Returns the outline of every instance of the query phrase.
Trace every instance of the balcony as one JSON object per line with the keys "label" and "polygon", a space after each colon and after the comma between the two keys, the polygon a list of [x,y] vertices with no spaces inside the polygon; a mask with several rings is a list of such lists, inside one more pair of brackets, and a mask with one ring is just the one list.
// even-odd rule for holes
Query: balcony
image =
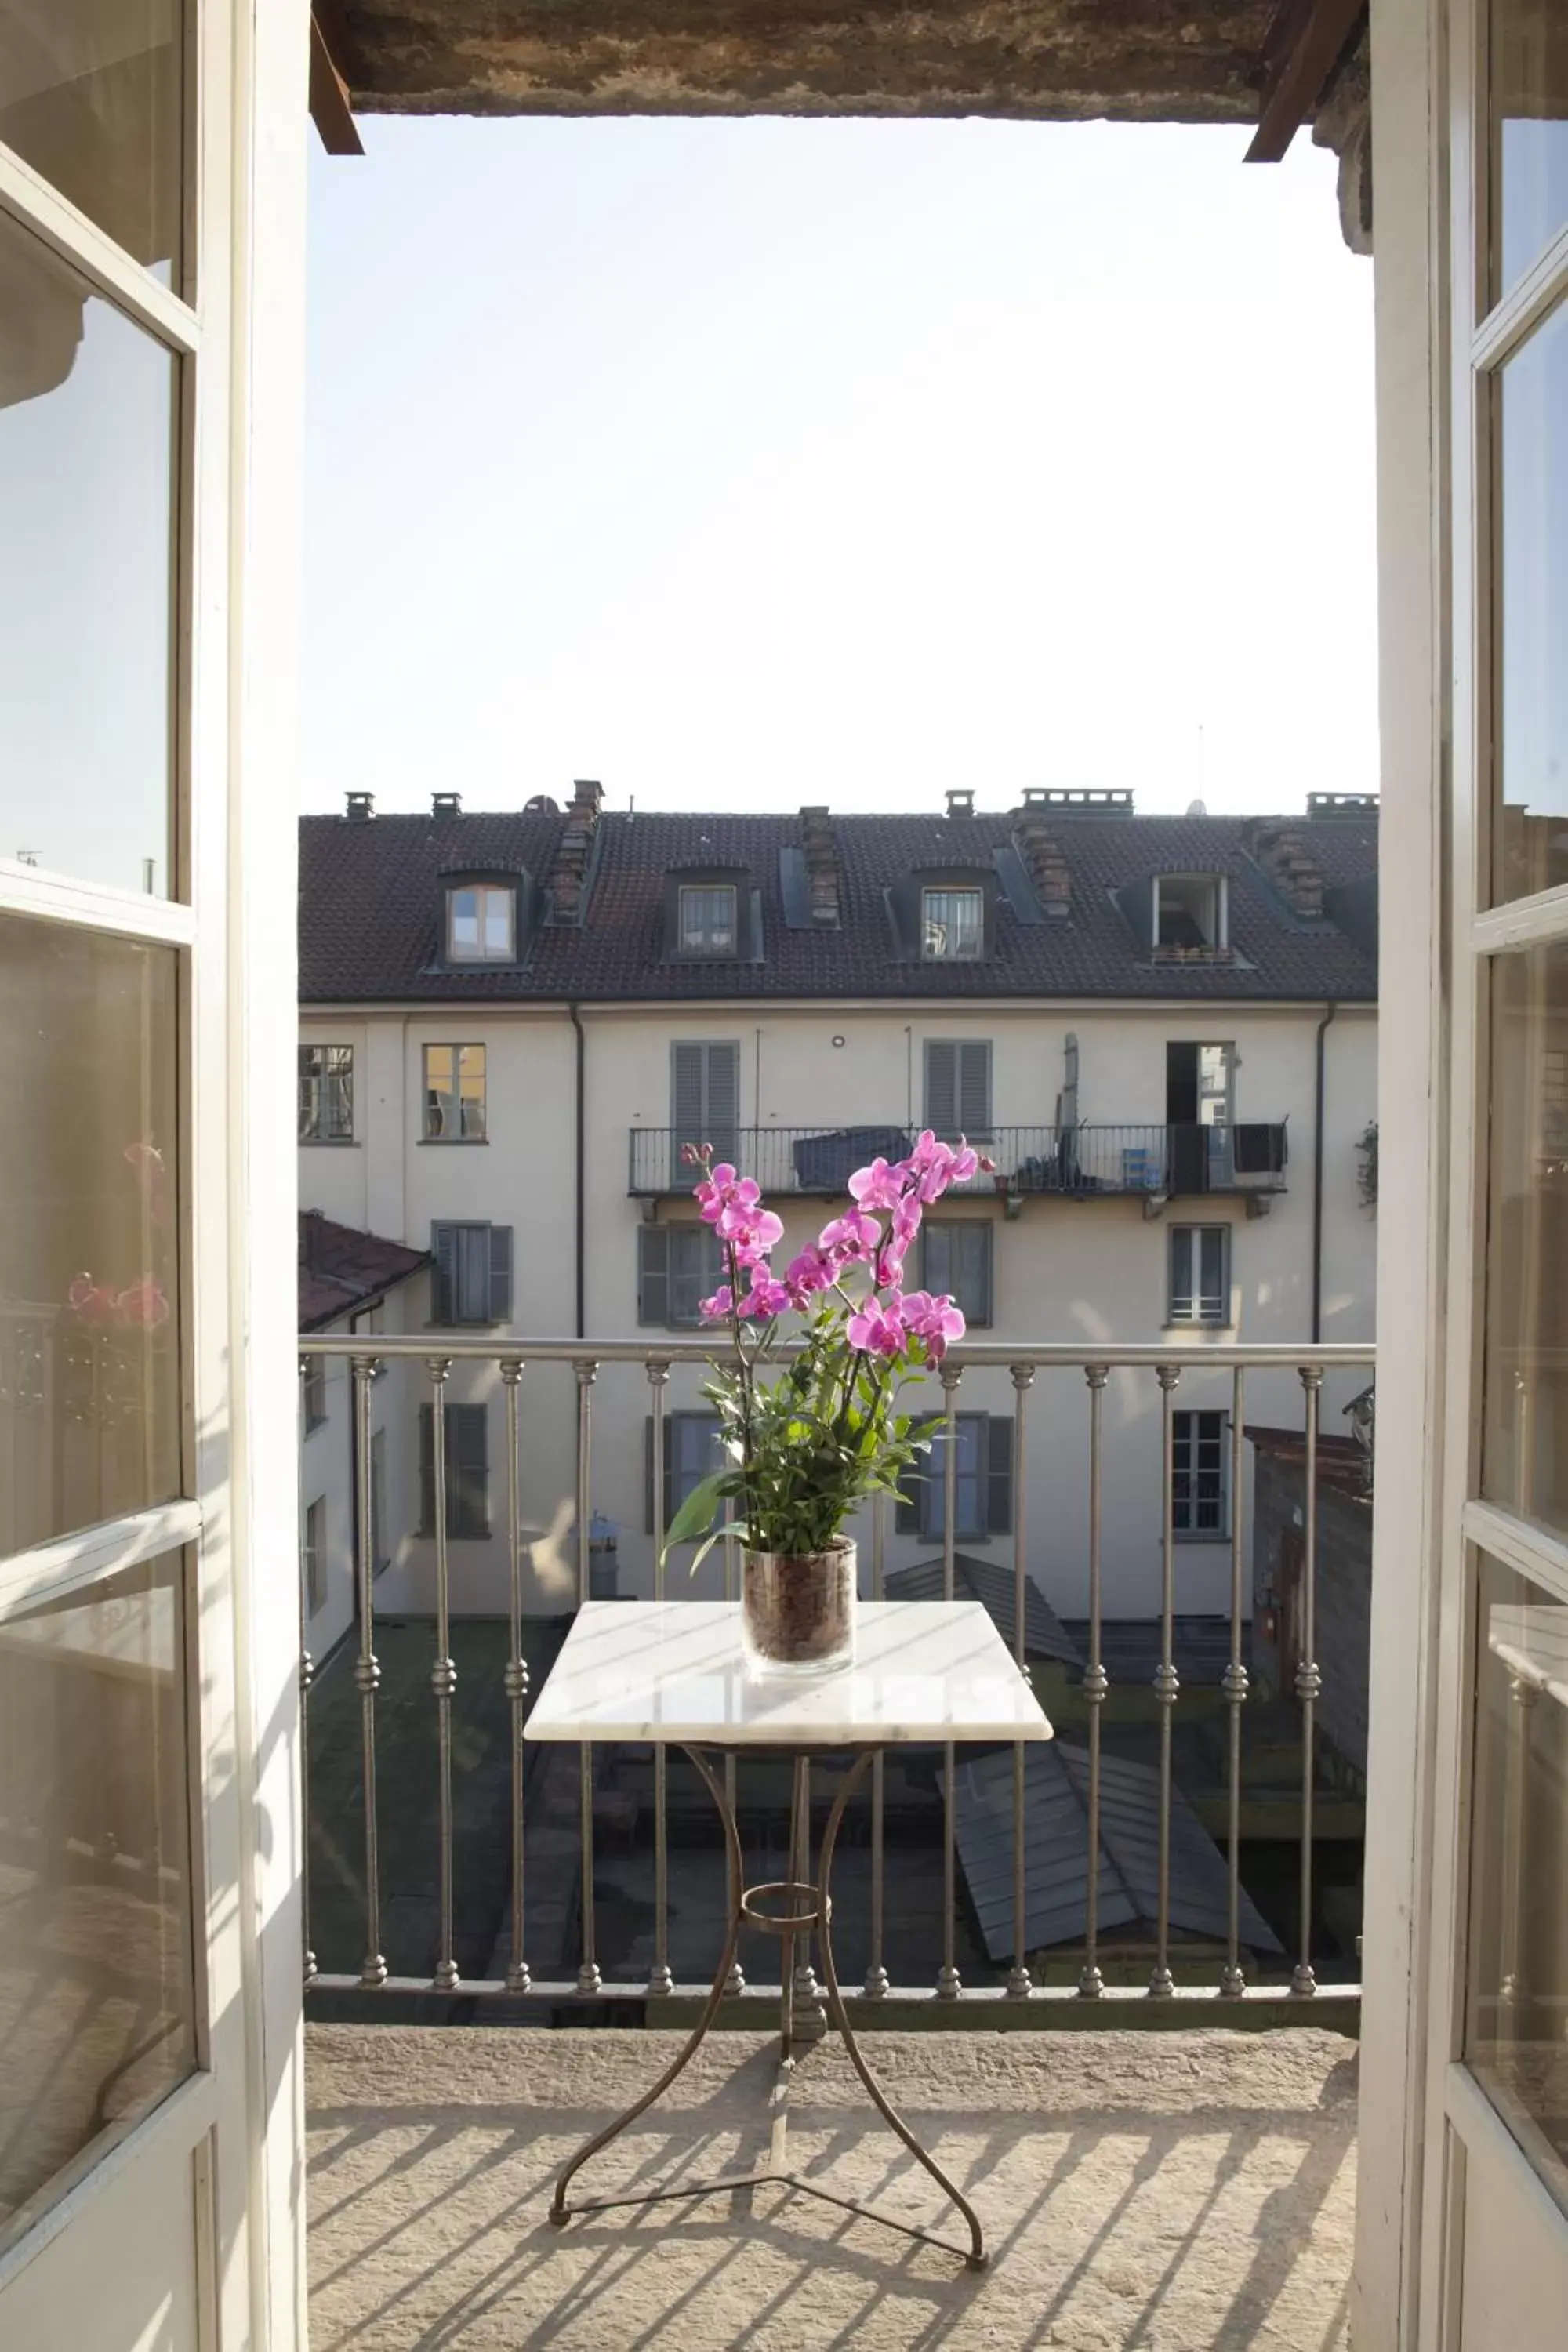
{"label": "balcony", "polygon": [[[1287,1122],[1223,1125],[1152,1124],[999,1128],[980,1142],[996,1168],[962,1189],[972,1194],[995,1192],[1014,1201],[1047,1196],[1080,1201],[1111,1197],[1137,1197],[1152,1212],[1171,1199],[1213,1194],[1240,1195],[1250,1203],[1287,1191]],[[832,1130],[772,1127],[737,1130],[714,1138],[716,1150],[754,1177],[769,1198],[846,1199],[851,1172],[878,1155],[896,1160],[909,1150],[912,1139],[910,1127],[889,1124]],[[682,1139],[677,1130],[635,1128],[629,1131],[629,1195],[649,1202],[687,1193],[693,1173],[680,1160]]]}
{"label": "balcony", "polygon": [[[697,1390],[703,1344],[328,1335],[300,1339],[301,1368],[325,1358],[352,1409],[314,1433],[356,1504],[343,1558],[304,1567],[318,1606],[323,1573],[353,1581],[353,1620],[328,1657],[301,1657],[309,1860],[305,1964],[311,2108],[313,2343],[656,2343],[678,2325],[687,2352],[730,2346],[809,2273],[815,2335],[754,2333],[758,2344],[847,2341],[878,2312],[878,2344],[1137,2345],[1173,2344],[1340,2345],[1352,2231],[1361,1812],[1356,1776],[1334,1745],[1352,1644],[1336,1618],[1331,1473],[1366,1508],[1361,1450],[1325,1423],[1329,1396],[1365,1388],[1370,1349],[971,1346],[949,1358],[948,1413],[1005,1402],[1015,1463],[1063,1441],[1081,1519],[1054,1468],[1048,1513],[1019,1475],[1007,1541],[965,1547],[960,1448],[944,1450],[936,1556],[905,1565],[899,1514],[883,1500],[858,1528],[867,1596],[978,1598],[1035,1682],[1059,1736],[1044,1750],[888,1751],[847,1815],[834,1884],[835,1940],[849,2007],[892,2096],[984,2210],[995,2261],[984,2284],[774,2186],[665,2211],[658,2230],[618,2213],[546,2228],[552,2168],[652,2082],[694,2020],[721,1939],[727,1868],[711,1807],[687,1759],[659,1748],[525,1746],[522,1727],[578,1601],[605,1587],[603,1529],[625,1482],[626,1414],[647,1420],[654,1524],[668,1507],[664,1427]],[[778,2076],[779,1946],[744,1943],[715,2037],[688,2075],[604,2157],[595,2189],[750,2164],[787,2136],[795,2171],[831,2165],[835,2188],[937,2221],[937,2195],[860,2102],[809,1965],[795,1973],[787,2012],[806,2055]],[[382,1527],[372,1418],[413,1457],[419,1406],[482,1394],[492,1420],[487,1547],[500,1563],[505,1599],[474,1608],[470,1544]],[[1300,1522],[1288,1645],[1260,1618],[1247,1435],[1278,1437],[1293,1398],[1295,1432],[1271,1453],[1277,1517]],[[791,1790],[784,1765],[760,1755],[730,1765],[750,1881],[790,1874]],[[1108,1611],[1128,1494],[1147,1496],[1148,1608]],[[596,1536],[570,1552],[570,1589],[539,1609],[533,1555],[563,1519]],[[1225,1412],[1226,1460],[1200,1459],[1173,1417],[1184,1402]],[[429,1570],[424,1605],[388,1605],[386,1576],[413,1550]],[[434,1492],[464,1475],[438,1412],[426,1423]],[[629,1585],[673,1600],[692,1588],[649,1547]],[[1237,1499],[1221,1540],[1190,1552],[1183,1538],[1224,1490]],[[823,1763],[810,1792],[817,1835],[838,1774]],[[731,1591],[738,1563],[716,1556],[706,1573]]]}

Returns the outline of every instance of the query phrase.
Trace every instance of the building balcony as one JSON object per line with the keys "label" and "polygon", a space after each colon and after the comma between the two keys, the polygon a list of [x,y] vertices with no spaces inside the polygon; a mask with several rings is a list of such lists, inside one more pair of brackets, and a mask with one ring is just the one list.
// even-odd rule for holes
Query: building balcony
{"label": "building balcony", "polygon": [[[1288,1127],[1286,1121],[1218,1126],[1190,1124],[1085,1124],[1068,1127],[1003,1127],[972,1139],[995,1165],[958,1191],[1011,1198],[1054,1197],[1079,1201],[1112,1197],[1135,1197],[1152,1209],[1172,1199],[1224,1193],[1260,1201],[1287,1191]],[[768,1198],[847,1199],[850,1173],[877,1156],[900,1159],[913,1142],[910,1127],[889,1124],[834,1129],[768,1127],[734,1130],[713,1137],[716,1153],[755,1178]],[[654,1202],[689,1192],[694,1172],[680,1160],[683,1139],[676,1129],[639,1128],[629,1130],[629,1196]]]}

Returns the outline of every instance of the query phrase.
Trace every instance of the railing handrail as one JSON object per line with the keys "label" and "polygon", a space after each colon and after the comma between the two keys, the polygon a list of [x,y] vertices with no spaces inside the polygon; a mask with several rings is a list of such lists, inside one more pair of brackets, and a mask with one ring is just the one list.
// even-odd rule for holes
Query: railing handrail
{"label": "railing handrail", "polygon": [[[1308,1366],[1330,1370],[1375,1365],[1374,1342],[1216,1342],[1210,1344],[1127,1342],[1106,1345],[984,1341],[952,1349],[945,1360],[958,1370],[1008,1370],[1016,1364],[1042,1369],[1143,1368],[1297,1370]],[[432,1329],[421,1336],[300,1333],[297,1342],[300,1355],[428,1360],[431,1357],[507,1361],[705,1363],[731,1352],[717,1329],[711,1337],[538,1338],[515,1332],[472,1337],[455,1330]],[[784,1343],[778,1353],[791,1354],[800,1343]]]}

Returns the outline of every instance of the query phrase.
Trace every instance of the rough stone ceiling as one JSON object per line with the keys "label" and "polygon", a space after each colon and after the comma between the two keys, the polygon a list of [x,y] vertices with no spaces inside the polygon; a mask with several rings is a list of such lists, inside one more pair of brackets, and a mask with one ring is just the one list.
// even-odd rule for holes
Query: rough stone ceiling
{"label": "rough stone ceiling", "polygon": [[337,0],[342,67],[360,111],[568,114],[781,114],[1255,122],[1271,0],[935,0],[919,7],[900,0]]}

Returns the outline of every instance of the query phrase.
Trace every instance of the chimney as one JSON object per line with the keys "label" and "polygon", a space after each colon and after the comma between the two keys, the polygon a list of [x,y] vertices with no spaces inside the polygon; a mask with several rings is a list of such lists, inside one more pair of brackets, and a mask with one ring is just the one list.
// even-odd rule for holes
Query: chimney
{"label": "chimney", "polygon": [[1324,912],[1324,878],[1321,867],[1299,830],[1292,823],[1264,820],[1252,825],[1249,843],[1254,856],[1270,880],[1297,913],[1316,918]]}
{"label": "chimney", "polygon": [[598,781],[576,780],[574,784],[574,797],[564,814],[564,821],[555,855],[550,885],[555,920],[577,923],[582,919],[586,878],[602,808],[603,786]]}
{"label": "chimney", "polygon": [[300,1262],[308,1270],[315,1270],[319,1263],[319,1247],[323,1223],[324,1213],[317,1207],[300,1213],[299,1227]]}
{"label": "chimney", "polygon": [[840,919],[840,890],[836,843],[829,808],[826,804],[803,806],[800,812],[813,927],[836,927]]}
{"label": "chimney", "polygon": [[433,792],[432,800],[432,815],[434,819],[455,818],[461,814],[461,798],[459,793],[454,791]]}
{"label": "chimney", "polygon": [[368,792],[352,791],[346,793],[346,816],[349,821],[363,822],[370,821],[374,817],[374,795]]}
{"label": "chimney", "polygon": [[1066,919],[1071,912],[1070,872],[1064,854],[1043,813],[1043,799],[1026,792],[1024,809],[1018,814],[1014,835],[1015,843],[1044,913],[1051,919]]}
{"label": "chimney", "polygon": [[974,791],[971,788],[949,789],[946,793],[946,812],[949,818],[963,817],[972,817],[974,814]]}

